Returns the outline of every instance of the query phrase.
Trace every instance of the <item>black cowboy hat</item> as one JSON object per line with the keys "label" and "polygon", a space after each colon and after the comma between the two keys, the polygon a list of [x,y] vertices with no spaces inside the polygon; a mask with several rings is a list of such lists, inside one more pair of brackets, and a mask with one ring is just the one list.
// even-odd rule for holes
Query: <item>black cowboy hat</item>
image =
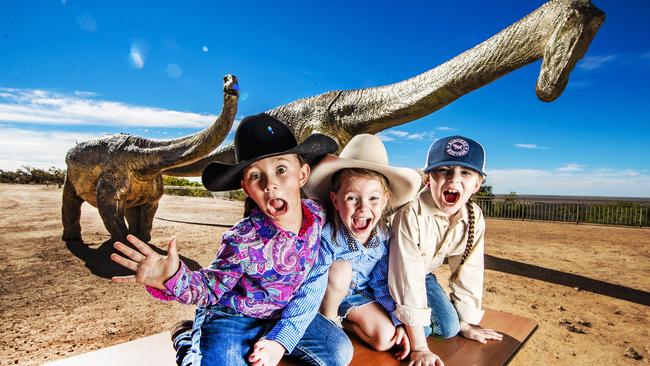
{"label": "black cowboy hat", "polygon": [[224,191],[240,189],[241,174],[244,168],[256,161],[273,156],[287,154],[299,154],[307,164],[313,164],[317,162],[326,154],[335,152],[338,148],[337,143],[331,138],[325,135],[317,133],[312,134],[299,144],[292,132],[284,123],[265,113],[261,113],[243,118],[236,131],[234,140],[235,164],[230,164],[219,162],[211,162],[202,172],[202,183],[209,191]]}

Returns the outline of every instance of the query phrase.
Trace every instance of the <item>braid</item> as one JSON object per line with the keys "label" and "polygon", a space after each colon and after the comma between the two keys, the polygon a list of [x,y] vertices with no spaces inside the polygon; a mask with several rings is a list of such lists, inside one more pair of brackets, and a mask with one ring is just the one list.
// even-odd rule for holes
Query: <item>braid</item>
{"label": "braid", "polygon": [[474,243],[475,225],[475,214],[472,206],[472,202],[470,200],[465,204],[468,211],[468,223],[467,236],[468,236],[465,250],[462,256],[461,262],[456,270],[451,277],[452,280],[456,278],[461,268],[471,253],[473,248]]}

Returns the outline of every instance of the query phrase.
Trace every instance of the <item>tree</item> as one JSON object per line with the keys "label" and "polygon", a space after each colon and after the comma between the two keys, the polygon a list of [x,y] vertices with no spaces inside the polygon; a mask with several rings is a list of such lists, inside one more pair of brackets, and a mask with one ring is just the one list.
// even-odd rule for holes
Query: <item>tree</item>
{"label": "tree", "polygon": [[479,190],[475,195],[476,197],[480,197],[486,199],[494,199],[493,188],[491,185],[487,185],[485,180],[484,180],[481,185],[480,189]]}

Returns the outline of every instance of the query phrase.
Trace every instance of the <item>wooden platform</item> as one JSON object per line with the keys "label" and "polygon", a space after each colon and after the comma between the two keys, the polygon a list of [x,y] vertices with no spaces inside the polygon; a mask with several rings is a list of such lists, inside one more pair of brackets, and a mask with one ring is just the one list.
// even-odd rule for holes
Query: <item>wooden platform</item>
{"label": "wooden platform", "polygon": [[155,365],[156,366],[176,366],[175,359],[175,352],[173,348],[169,332],[165,332],[138,339],[128,342],[71,357],[44,364],[44,366],[112,366],[116,365],[131,366]]}
{"label": "wooden platform", "polygon": [[[506,364],[521,347],[537,328],[537,321],[512,314],[487,309],[481,325],[488,328],[494,329],[504,334],[504,339],[500,342],[491,341],[484,345],[458,336],[447,340],[443,340],[430,337],[428,341],[431,350],[441,356],[446,366],[459,366],[471,365],[475,366],[488,365],[493,366]],[[175,366],[175,354],[171,344],[169,332],[162,333],[64,359],[51,362],[45,365],[50,366],[80,366],[84,365],[103,366],[121,365],[128,366],[144,365]],[[393,357],[392,352],[375,352],[354,337],[351,336],[355,349],[352,366],[379,365],[385,366],[398,365],[407,365],[409,362],[399,362]],[[300,365],[300,363],[286,359],[279,364],[285,366]]]}
{"label": "wooden platform", "polygon": [[[487,308],[481,324],[484,327],[496,330],[504,335],[502,342],[490,341],[485,345],[459,336],[446,340],[429,337],[428,342],[430,349],[441,357],[446,366],[465,366],[469,365],[476,366],[495,366],[507,364],[537,328],[537,322],[531,319],[512,314],[489,309]],[[393,356],[393,352],[378,352],[371,349],[355,337],[351,337],[355,348],[351,366],[380,365],[384,366],[399,365],[408,365],[407,361],[399,362]],[[300,365],[300,363],[285,359],[279,364],[286,366]]]}

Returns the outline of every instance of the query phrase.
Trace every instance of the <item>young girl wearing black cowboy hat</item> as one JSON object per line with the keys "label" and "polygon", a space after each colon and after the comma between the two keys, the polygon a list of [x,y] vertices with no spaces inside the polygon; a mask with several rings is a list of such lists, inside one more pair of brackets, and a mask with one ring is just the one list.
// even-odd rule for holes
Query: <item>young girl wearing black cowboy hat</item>
{"label": "young girl wearing black cowboy hat", "polygon": [[323,208],[314,201],[300,199],[300,190],[310,176],[310,164],[319,160],[324,154],[336,151],[337,145],[330,137],[314,133],[299,145],[289,129],[281,122],[268,114],[259,114],[242,120],[236,131],[234,143],[236,164],[213,162],[203,172],[202,181],[208,190],[223,191],[243,188],[255,205],[250,214],[223,234],[221,247],[210,267],[191,272],[178,258],[175,237],[168,242],[168,256],[164,257],[154,252],[144,243],[132,236],[127,239],[139,250],[133,250],[120,243],[115,246],[125,257],[114,254],[111,259],[137,273],[133,276],[113,278],[113,282],[135,282],[145,285],[150,293],[158,299],[198,305],[192,330],[176,334],[177,361],[179,365],[241,365],[272,366],[278,363],[283,354],[288,353],[320,366],[325,359],[328,365],[346,364],[351,360],[352,346],[346,335],[324,318],[316,316],[317,306],[301,307],[294,304],[295,295],[316,261],[319,252],[321,231],[325,218]]}

